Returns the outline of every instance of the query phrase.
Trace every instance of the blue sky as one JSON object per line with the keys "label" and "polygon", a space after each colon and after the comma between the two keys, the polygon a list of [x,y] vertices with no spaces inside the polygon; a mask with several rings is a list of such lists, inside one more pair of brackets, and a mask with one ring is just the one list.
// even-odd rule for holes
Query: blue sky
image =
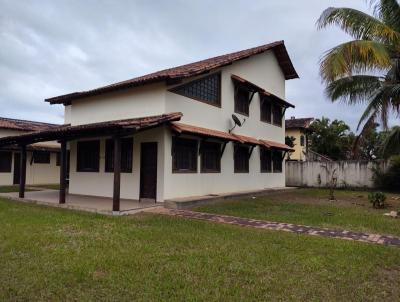
{"label": "blue sky", "polygon": [[63,106],[50,106],[42,100],[48,97],[93,88],[114,82],[124,80],[158,70],[283,39],[301,79],[287,81],[287,100],[295,104],[296,108],[287,111],[287,116],[306,117],[326,117],[345,120],[354,130],[363,107],[349,107],[339,103],[333,104],[324,97],[323,88],[318,72],[318,62],[323,53],[332,47],[350,38],[335,28],[321,31],[316,30],[315,23],[322,11],[329,6],[346,6],[368,11],[368,6],[364,0],[317,0],[221,1],[201,0],[185,1],[181,0],[161,1],[98,1],[88,0],[48,1],[44,0],[30,1],[18,1],[0,0],[0,116],[63,123]]}

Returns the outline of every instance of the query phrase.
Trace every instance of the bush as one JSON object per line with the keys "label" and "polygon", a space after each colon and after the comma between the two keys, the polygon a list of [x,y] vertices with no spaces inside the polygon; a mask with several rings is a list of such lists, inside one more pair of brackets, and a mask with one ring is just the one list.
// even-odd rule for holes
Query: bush
{"label": "bush", "polygon": [[384,208],[385,206],[386,195],[384,193],[380,192],[373,192],[368,195],[368,198],[370,202],[371,202],[374,208]]}
{"label": "bush", "polygon": [[390,160],[390,165],[386,172],[380,171],[382,170],[376,169],[374,171],[374,176],[373,180],[376,187],[384,190],[393,191],[400,191],[400,155],[399,155],[392,157]]}

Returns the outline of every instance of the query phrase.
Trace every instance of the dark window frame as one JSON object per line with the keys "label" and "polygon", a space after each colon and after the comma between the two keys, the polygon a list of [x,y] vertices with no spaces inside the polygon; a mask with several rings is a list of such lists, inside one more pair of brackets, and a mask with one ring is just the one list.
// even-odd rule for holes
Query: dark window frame
{"label": "dark window frame", "polygon": [[33,157],[33,163],[38,164],[50,164],[51,162],[51,153],[48,151],[33,151],[32,155]]}
{"label": "dark window frame", "polygon": [[[250,103],[251,91],[242,85],[234,84],[234,112],[245,116],[249,117],[250,109]],[[247,99],[247,105],[243,103],[245,103],[244,99]],[[242,108],[242,107],[246,107],[247,108]]]}
{"label": "dark window frame", "polygon": [[[221,108],[222,93],[222,89],[221,72],[217,72],[188,82],[177,86],[170,89],[168,91],[203,103],[220,108]],[[217,98],[215,102],[205,99],[191,95],[186,94],[180,90],[189,86],[190,85],[194,85],[203,82],[208,79],[214,77],[216,77],[217,81],[217,90],[218,90],[216,94]],[[200,84],[202,89],[207,89],[207,87],[203,85]]]}
{"label": "dark window frame", "polygon": [[265,96],[261,96],[260,99],[260,121],[270,124],[272,124],[272,112],[273,102],[269,97]]}
{"label": "dark window frame", "polygon": [[[76,171],[79,172],[99,172],[100,164],[100,140],[88,140],[86,141],[78,141],[77,144],[77,156]],[[94,158],[89,159],[92,161],[89,166],[88,162],[82,162],[83,160],[87,160],[88,158],[87,156],[92,157]],[[80,152],[91,152],[94,154],[89,155]],[[82,157],[86,156],[86,158]]]}
{"label": "dark window frame", "polygon": [[[221,173],[221,143],[215,142],[201,142],[200,151],[201,149],[200,155],[201,167],[200,172],[203,173]],[[216,168],[212,168],[205,166],[210,163],[210,160],[215,160]],[[207,158],[207,156],[213,156],[216,158]]]}
{"label": "dark window frame", "polygon": [[304,147],[305,145],[305,136],[306,135],[302,134],[300,136],[300,146]]}
{"label": "dark window frame", "polygon": [[[272,124],[279,127],[282,127],[283,123],[283,108],[281,105],[274,103],[276,104],[272,104]],[[277,116],[277,115],[279,115],[279,119]],[[279,114],[278,113],[279,110]]]}
{"label": "dark window frame", "polygon": [[[282,173],[283,171],[283,151],[277,150],[273,150],[272,156],[273,166],[273,173]],[[278,162],[278,166],[277,164]]]}
{"label": "dark window frame", "polygon": [[273,171],[273,151],[269,149],[262,147],[260,147],[260,169],[261,173],[272,173]]}
{"label": "dark window frame", "polygon": [[0,173],[10,173],[12,172],[12,168],[13,154],[11,151],[0,151]]}
{"label": "dark window frame", "polygon": [[[250,159],[249,148],[251,148],[247,145],[242,145],[236,144],[234,147],[234,173],[249,173],[249,169],[250,163],[249,165]],[[242,160],[245,161],[243,165],[239,162]]]}
{"label": "dark window frame", "polygon": [[[198,167],[198,140],[190,138],[184,138],[173,136],[172,141],[172,173],[197,173]],[[187,160],[190,167],[182,167],[182,162]],[[188,151],[192,152],[192,154],[182,156],[181,152],[186,152]],[[190,156],[185,159],[184,156]],[[181,158],[178,156],[181,155]]]}
{"label": "dark window frame", "polygon": [[[132,137],[128,138],[121,138],[121,173],[132,173],[133,169],[133,138]],[[114,160],[114,139],[107,139],[105,142],[105,172],[108,173],[114,172],[114,168],[113,164]]]}

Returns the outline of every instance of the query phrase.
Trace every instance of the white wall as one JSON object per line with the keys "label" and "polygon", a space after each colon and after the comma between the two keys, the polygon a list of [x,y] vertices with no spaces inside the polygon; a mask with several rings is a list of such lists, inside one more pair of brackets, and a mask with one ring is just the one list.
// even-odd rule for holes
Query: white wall
{"label": "white wall", "polygon": [[127,90],[105,94],[74,101],[71,107],[69,121],[72,125],[76,125],[92,123],[115,120],[162,114],[165,112],[165,84],[154,84]]}
{"label": "white wall", "polygon": [[374,167],[379,167],[385,170],[388,166],[387,162],[379,161],[374,162],[370,161],[347,161],[325,162],[314,162],[310,161],[300,162],[287,161],[286,164],[286,186],[293,186],[316,187],[327,187],[332,178],[333,171],[336,170],[335,175],[337,178],[337,187],[367,187],[371,188],[374,186],[372,180]]}
{"label": "white wall", "polygon": [[[133,137],[133,166],[132,173],[121,173],[121,198],[132,199],[139,199],[140,177],[140,150],[142,142],[158,142],[158,170],[157,181],[157,201],[163,201],[164,152],[164,128],[157,128],[135,134]],[[113,193],[113,173],[108,173],[104,172],[105,168],[105,142],[107,138],[98,138],[100,141],[100,166],[99,173],[91,172],[76,172],[77,163],[76,152],[77,141],[70,142],[71,157],[70,158],[70,176],[69,193],[73,194],[112,197]]]}

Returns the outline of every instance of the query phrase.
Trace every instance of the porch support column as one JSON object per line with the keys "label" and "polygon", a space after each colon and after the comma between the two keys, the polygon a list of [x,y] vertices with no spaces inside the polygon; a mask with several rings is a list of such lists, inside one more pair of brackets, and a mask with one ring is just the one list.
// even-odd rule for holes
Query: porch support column
{"label": "porch support column", "polygon": [[66,168],[67,162],[67,142],[64,140],[59,143],[61,143],[60,164],[60,179],[59,200],[59,204],[64,204],[66,200],[66,176],[67,166]]}
{"label": "porch support column", "polygon": [[114,139],[114,159],[113,163],[114,169],[114,176],[113,197],[113,212],[119,212],[120,210],[120,191],[121,159],[121,139],[119,136],[115,136]]}
{"label": "porch support column", "polygon": [[21,155],[20,158],[20,173],[19,192],[19,198],[23,198],[25,197],[25,193],[26,173],[26,160],[27,158],[26,145],[21,145],[20,148]]}

